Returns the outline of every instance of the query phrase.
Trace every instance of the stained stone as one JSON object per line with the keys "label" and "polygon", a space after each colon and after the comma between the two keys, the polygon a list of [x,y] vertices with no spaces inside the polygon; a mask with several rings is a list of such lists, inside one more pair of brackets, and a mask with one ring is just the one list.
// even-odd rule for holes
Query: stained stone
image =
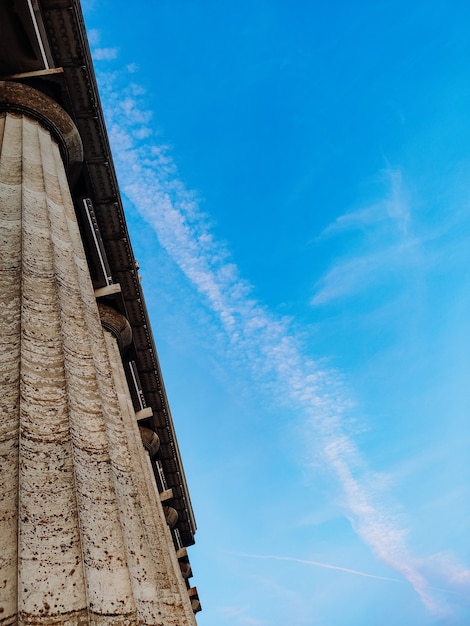
{"label": "stained stone", "polygon": [[[138,625],[183,626],[196,624],[153,477],[149,456],[142,444],[123,367],[116,333],[102,327],[65,172],[63,146],[75,132],[68,127],[68,137],[62,138],[31,109],[31,101],[22,113],[18,86],[14,111],[0,113],[0,526],[0,625]],[[40,110],[45,97],[39,94],[33,105]],[[42,110],[42,116],[57,114],[57,104],[52,112]]]}

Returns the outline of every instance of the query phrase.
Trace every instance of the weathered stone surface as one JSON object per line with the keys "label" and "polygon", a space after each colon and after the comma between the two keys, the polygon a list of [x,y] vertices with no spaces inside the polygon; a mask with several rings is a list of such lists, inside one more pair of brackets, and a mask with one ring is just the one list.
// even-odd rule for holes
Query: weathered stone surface
{"label": "weathered stone surface", "polygon": [[147,452],[143,448],[115,336],[102,329],[60,151],[54,136],[35,119],[16,112],[0,114],[0,573],[0,625],[135,625],[186,626],[195,622],[156,488]]}
{"label": "weathered stone surface", "polygon": [[21,206],[21,157],[12,147],[12,142],[19,140],[13,128],[5,128],[5,118],[0,117],[0,147],[5,158],[0,159],[0,336],[0,524],[2,530],[0,537],[0,623],[9,624],[15,623],[17,607],[17,510],[19,420],[19,369],[21,344],[20,337],[21,271],[21,218],[17,211],[10,211],[9,206]]}

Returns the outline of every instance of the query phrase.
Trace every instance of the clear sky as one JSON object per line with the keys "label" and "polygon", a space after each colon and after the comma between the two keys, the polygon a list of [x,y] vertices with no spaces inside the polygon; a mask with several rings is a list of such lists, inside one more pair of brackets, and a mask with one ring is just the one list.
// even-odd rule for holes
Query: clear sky
{"label": "clear sky", "polygon": [[189,552],[204,611],[198,615],[199,626],[464,626],[470,624],[470,416],[470,4],[452,0],[329,1],[285,0],[85,0],[84,9],[120,185],[198,523],[197,544]]}

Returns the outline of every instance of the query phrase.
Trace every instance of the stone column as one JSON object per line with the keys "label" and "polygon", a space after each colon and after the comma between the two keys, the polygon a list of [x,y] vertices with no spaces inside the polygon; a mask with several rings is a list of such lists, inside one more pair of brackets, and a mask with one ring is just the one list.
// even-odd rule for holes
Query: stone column
{"label": "stone column", "polygon": [[71,174],[81,157],[81,141],[71,119],[53,100],[30,88],[16,83],[0,83],[0,625],[43,625],[182,625],[195,623],[179,581],[175,579],[162,548],[169,538],[149,538],[146,519],[163,519],[159,498],[148,496],[141,469],[148,462],[131,411],[130,399],[115,339],[102,329],[66,176],[66,166]]}
{"label": "stone column", "polygon": [[99,305],[102,326],[106,329],[104,341],[108,359],[104,364],[103,378],[110,393],[103,390],[103,398],[107,405],[105,413],[110,444],[110,455],[117,479],[116,491],[128,558],[128,563],[138,614],[142,624],[163,624],[167,626],[194,625],[195,621],[186,589],[176,557],[174,546],[167,526],[148,455],[143,447],[122,363],[119,347],[123,348],[130,331],[124,317],[109,307]]}

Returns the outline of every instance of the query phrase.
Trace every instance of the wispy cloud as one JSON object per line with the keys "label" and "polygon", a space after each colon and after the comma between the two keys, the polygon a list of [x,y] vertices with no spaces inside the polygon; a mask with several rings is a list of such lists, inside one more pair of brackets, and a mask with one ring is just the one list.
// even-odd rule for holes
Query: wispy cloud
{"label": "wispy cloud", "polygon": [[406,546],[406,531],[397,524],[390,513],[380,508],[374,503],[366,488],[354,477],[348,462],[348,456],[342,453],[333,443],[327,447],[326,454],[331,467],[335,470],[343,488],[345,496],[346,511],[356,532],[383,562],[402,574],[411,584],[428,610],[437,615],[446,615],[448,610],[444,605],[433,597],[428,583],[417,567]]}
{"label": "wispy cloud", "polygon": [[407,235],[411,220],[411,210],[409,194],[403,179],[403,174],[400,169],[388,166],[381,172],[380,179],[386,190],[385,195],[375,202],[350,211],[337,217],[334,222],[327,226],[321,235],[323,237],[345,231],[360,230],[367,230],[382,226],[386,223],[402,235]]}
{"label": "wispy cloud", "polygon": [[98,47],[101,39],[101,32],[97,29],[90,29],[88,32],[88,40],[91,48],[91,52],[92,56],[95,61],[110,61],[116,59],[118,55],[118,49],[114,47],[111,48],[107,47]]}
{"label": "wispy cloud", "polygon": [[91,47],[92,46],[96,46],[99,44],[101,36],[100,33],[101,32],[97,29],[89,29],[87,32],[88,37],[88,41]]}
{"label": "wispy cloud", "polygon": [[399,272],[403,278],[403,270],[415,264],[419,253],[419,240],[408,239],[381,249],[375,249],[356,256],[339,261],[329,269],[325,275],[317,282],[315,294],[311,300],[311,305],[321,305],[330,303],[339,299],[359,294],[370,288],[383,282]]}
{"label": "wispy cloud", "polygon": [[[208,218],[200,209],[197,197],[179,178],[168,147],[143,141],[149,118],[137,89],[113,74],[100,75],[111,141],[113,145],[122,190],[156,233],[162,246],[201,295],[217,319],[220,332],[226,337],[229,354],[250,369],[253,379],[270,386],[271,391],[303,415],[312,436],[312,457],[320,458],[337,480],[342,490],[344,510],[357,533],[379,558],[409,581],[429,611],[441,616],[447,610],[444,602],[435,598],[420,565],[407,549],[407,535],[400,522],[381,502],[380,494],[371,487],[373,476],[362,459],[352,435],[347,433],[344,416],[349,403],[339,376],[305,355],[299,340],[292,331],[289,320],[277,317],[251,296],[251,287],[241,276],[226,247],[214,239]],[[389,174],[391,190],[386,199],[368,212],[344,218],[340,228],[355,226],[361,218],[379,220],[372,214],[379,212],[395,224],[398,234],[393,244],[381,255],[370,255],[347,261],[355,278],[348,278],[347,266],[333,268],[320,286],[316,296],[319,303],[352,291],[372,273],[371,267],[384,266],[414,250],[410,231],[410,212],[400,173],[392,170]],[[344,568],[338,568],[360,575],[369,575]]]}
{"label": "wispy cloud", "polygon": [[420,249],[421,241],[412,234],[412,215],[409,194],[404,183],[402,171],[398,168],[387,167],[381,174],[382,183],[386,190],[382,199],[360,208],[352,210],[340,216],[323,231],[320,238],[331,237],[360,230],[362,234],[360,245],[351,246],[351,251],[336,260],[323,277],[317,282],[311,302],[313,306],[323,305],[358,294],[386,280],[399,271],[403,278],[403,269],[415,266],[421,260]]}
{"label": "wispy cloud", "polygon": [[387,217],[382,203],[377,204],[372,204],[339,216],[330,224],[325,228],[320,237],[324,237],[344,231],[358,230],[362,230],[372,225],[380,223]]}
{"label": "wispy cloud", "polygon": [[384,171],[389,180],[390,188],[390,192],[384,203],[388,215],[395,223],[403,236],[407,235],[411,217],[410,203],[407,191],[403,181],[403,175],[401,170],[397,168],[394,169],[389,167]]}
{"label": "wispy cloud", "polygon": [[116,59],[118,55],[118,48],[93,48],[92,53],[93,59],[99,61],[108,61]]}

